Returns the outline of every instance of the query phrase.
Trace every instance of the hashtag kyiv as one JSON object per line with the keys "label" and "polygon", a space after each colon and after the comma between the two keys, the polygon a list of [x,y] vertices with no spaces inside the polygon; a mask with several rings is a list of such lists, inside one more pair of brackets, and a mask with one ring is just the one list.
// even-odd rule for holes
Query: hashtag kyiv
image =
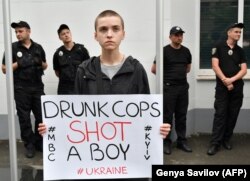
{"label": "hashtag kyiv", "polygon": [[145,126],[145,131],[149,131],[153,128],[152,127],[148,125],[149,126]]}

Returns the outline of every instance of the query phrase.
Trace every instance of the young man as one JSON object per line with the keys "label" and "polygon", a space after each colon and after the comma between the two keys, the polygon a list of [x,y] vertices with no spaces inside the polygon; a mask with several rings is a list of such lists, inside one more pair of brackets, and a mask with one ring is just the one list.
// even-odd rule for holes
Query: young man
{"label": "young man", "polygon": [[[44,50],[41,45],[35,42],[30,39],[30,27],[28,23],[24,21],[22,21],[15,23],[15,22],[11,24],[11,27],[15,29],[16,36],[19,41],[12,43],[13,56],[13,65],[12,63],[14,74],[14,96],[16,104],[17,113],[19,120],[21,132],[21,138],[24,143],[26,150],[25,154],[27,158],[32,158],[35,154],[35,149],[42,152],[42,138],[39,134],[37,128],[38,128],[38,124],[42,122],[41,103],[41,95],[44,95],[44,85],[42,81],[43,70],[47,68],[46,58]],[[33,133],[32,126],[30,116],[31,111],[33,112],[35,119],[35,130]],[[5,58],[4,56],[3,59],[2,70],[4,74],[6,73]]]}
{"label": "young man", "polygon": [[72,35],[70,30],[68,26],[66,24],[62,24],[57,31],[59,38],[63,43],[64,44],[55,51],[53,58],[53,67],[55,71],[56,76],[60,78],[59,79],[58,90],[57,89],[58,94],[74,94],[74,85],[76,73],[78,66],[85,60],[90,59],[89,54],[87,49],[82,44],[74,43],[72,39]]}
{"label": "young man", "polygon": [[[75,86],[77,94],[148,94],[150,93],[147,75],[142,65],[135,59],[131,56],[127,56],[120,52],[119,48],[120,42],[125,38],[124,23],[122,17],[114,11],[110,10],[107,10],[100,13],[97,17],[95,21],[95,38],[99,43],[101,47],[101,56],[95,57],[83,62],[79,67],[77,72]],[[163,124],[160,129],[160,132],[165,138],[170,130],[170,124]],[[40,124],[39,128],[39,132],[42,134],[46,132],[46,127],[44,124]],[[124,179],[127,180],[135,180],[133,181],[149,180],[145,178],[141,179],[135,178],[137,179]]]}
{"label": "young man", "polygon": [[[172,125],[174,115],[175,119],[175,128],[177,136],[177,148],[178,148],[186,152],[192,152],[192,150],[187,143],[186,134],[186,117],[188,108],[189,100],[189,92],[188,94],[189,85],[187,81],[187,73],[189,73],[191,68],[191,61],[192,57],[189,49],[182,45],[184,31],[178,26],[175,26],[171,28],[169,37],[171,41],[170,45],[165,46],[163,51],[164,77],[164,122],[168,123]],[[169,135],[168,138],[164,140],[164,154],[171,154],[172,151],[171,146],[172,142]],[[156,74],[156,62],[154,62],[151,69],[152,73]]]}
{"label": "young man", "polygon": [[241,33],[241,29],[245,27],[243,23],[236,23],[231,25],[227,29],[227,40],[219,43],[213,47],[212,52],[212,67],[216,75],[216,87],[214,107],[215,109],[212,134],[212,138],[210,142],[210,146],[207,152],[208,155],[215,155],[219,150],[221,144],[225,149],[230,150],[233,148],[230,142],[237,119],[243,100],[243,89],[244,83],[242,79],[246,74],[247,70],[246,57],[243,49],[237,45],[237,41],[240,39]]}

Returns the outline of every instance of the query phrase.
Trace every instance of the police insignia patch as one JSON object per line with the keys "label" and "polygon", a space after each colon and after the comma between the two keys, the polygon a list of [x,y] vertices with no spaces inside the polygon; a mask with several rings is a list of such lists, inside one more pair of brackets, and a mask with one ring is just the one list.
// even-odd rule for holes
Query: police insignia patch
{"label": "police insignia patch", "polygon": [[61,51],[59,51],[59,56],[63,56],[63,52]]}
{"label": "police insignia patch", "polygon": [[22,56],[22,52],[20,51],[17,52],[17,57],[21,58]]}
{"label": "police insignia patch", "polygon": [[228,55],[232,56],[231,55],[233,54],[233,50],[230,49],[228,52]]}
{"label": "police insignia patch", "polygon": [[212,55],[214,55],[216,53],[217,49],[218,48],[212,48]]}

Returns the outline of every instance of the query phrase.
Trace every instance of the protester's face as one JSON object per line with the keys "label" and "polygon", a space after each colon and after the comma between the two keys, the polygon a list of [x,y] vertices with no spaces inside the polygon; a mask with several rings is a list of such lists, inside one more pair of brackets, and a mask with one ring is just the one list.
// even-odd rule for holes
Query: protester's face
{"label": "protester's face", "polygon": [[125,34],[125,32],[122,25],[121,20],[119,17],[115,16],[109,16],[105,17],[102,17],[97,20],[96,32],[95,33],[95,38],[99,43],[104,50],[113,50],[118,49],[121,42],[124,38]]}
{"label": "protester's face", "polygon": [[60,39],[63,43],[67,43],[72,41],[72,37],[71,32],[69,29],[64,29],[60,32],[59,37]]}
{"label": "protester's face", "polygon": [[30,38],[30,29],[23,27],[22,28],[18,27],[16,28],[15,29],[16,36],[19,42],[20,41],[24,41]]}
{"label": "protester's face", "polygon": [[238,27],[234,28],[233,28],[228,31],[228,37],[233,40],[236,41],[238,41],[240,39],[241,35],[241,28],[236,28]]}
{"label": "protester's face", "polygon": [[171,33],[170,38],[172,42],[172,43],[177,44],[181,44],[183,40],[183,33],[175,33],[177,34],[172,34]]}

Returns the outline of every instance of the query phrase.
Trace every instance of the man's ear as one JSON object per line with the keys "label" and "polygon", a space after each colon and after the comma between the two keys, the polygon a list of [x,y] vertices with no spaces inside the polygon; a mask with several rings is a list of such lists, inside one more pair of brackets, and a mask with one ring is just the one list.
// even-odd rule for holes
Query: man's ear
{"label": "man's ear", "polygon": [[60,36],[59,34],[58,37],[62,42],[62,40]]}

